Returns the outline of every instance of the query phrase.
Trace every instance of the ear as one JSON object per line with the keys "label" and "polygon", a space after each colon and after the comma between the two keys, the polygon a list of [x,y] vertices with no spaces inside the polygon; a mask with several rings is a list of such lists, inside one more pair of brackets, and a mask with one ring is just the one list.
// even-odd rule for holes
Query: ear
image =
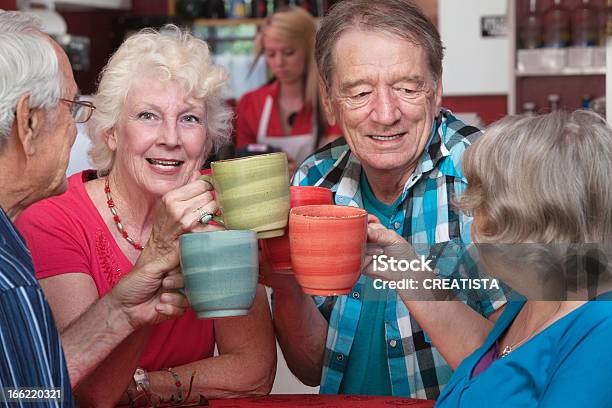
{"label": "ear", "polygon": [[117,147],[117,143],[116,126],[114,127],[105,131],[105,136],[106,142],[110,150],[115,151],[116,151]]}
{"label": "ear", "polygon": [[443,90],[442,79],[440,76],[440,78],[437,85],[435,98],[436,106],[435,112],[438,113],[442,105],[442,100]]}
{"label": "ear", "polygon": [[36,144],[37,138],[43,133],[41,132],[44,121],[43,115],[46,114],[40,109],[31,109],[29,104],[30,102],[30,94],[23,94],[18,100],[16,107],[15,119],[17,138],[19,141],[25,154],[29,156],[33,155],[36,151]]}
{"label": "ear", "polygon": [[334,113],[333,106],[330,95],[322,79],[319,79],[319,90],[322,104],[326,114],[328,123],[330,126],[334,126],[336,123],[336,118]]}

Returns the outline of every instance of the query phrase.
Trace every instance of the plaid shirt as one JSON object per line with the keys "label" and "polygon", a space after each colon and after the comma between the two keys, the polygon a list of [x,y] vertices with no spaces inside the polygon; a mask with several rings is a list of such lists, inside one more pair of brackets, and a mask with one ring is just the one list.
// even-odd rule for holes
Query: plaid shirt
{"label": "plaid shirt", "polygon": [[[460,160],[465,150],[481,133],[477,128],[466,125],[443,109],[437,118],[419,164],[405,186],[402,194],[399,214],[391,221],[408,242],[412,243],[416,251],[429,256],[441,276],[473,277],[478,274],[473,255],[469,254],[471,218],[455,209],[450,203],[453,196],[464,191],[467,182],[460,171]],[[388,290],[385,309],[385,330],[388,364],[393,395],[417,398],[436,399],[453,372],[450,368],[393,289]],[[329,323],[320,392],[327,394],[338,394],[347,364],[360,315],[362,304],[360,299],[366,277],[362,275],[349,295],[333,297],[314,297],[316,304]],[[336,204],[363,207],[360,185],[361,164],[343,139],[338,139],[310,156],[297,171],[293,180],[294,185],[321,186],[333,190]],[[460,298],[480,314],[487,316],[506,302],[504,291],[484,290],[461,293]]]}

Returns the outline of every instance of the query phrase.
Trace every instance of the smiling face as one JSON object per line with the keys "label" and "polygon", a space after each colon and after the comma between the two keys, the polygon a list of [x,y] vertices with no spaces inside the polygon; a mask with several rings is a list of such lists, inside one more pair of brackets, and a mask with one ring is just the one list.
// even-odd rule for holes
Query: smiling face
{"label": "smiling face", "polygon": [[282,83],[290,83],[302,80],[305,72],[306,54],[305,49],[282,39],[281,33],[274,28],[268,28],[263,38],[264,55],[272,73]]}
{"label": "smiling face", "polygon": [[335,118],[345,132],[346,139],[351,149],[367,170],[376,172],[401,171],[410,174],[414,170],[430,136],[434,119],[439,110],[442,91],[441,85],[435,86],[427,61],[426,54],[422,48],[396,36],[380,32],[364,31],[355,29],[344,33],[336,43],[333,53],[333,69],[331,79],[331,88],[324,96],[325,106],[329,116]]}
{"label": "smiling face", "polygon": [[186,95],[182,87],[174,81],[160,81],[151,77],[147,77],[131,87],[121,111],[119,121],[108,137],[107,143],[110,149],[116,152],[114,165],[112,171],[121,175],[119,179],[130,185],[134,183],[143,191],[156,196],[160,196],[187,183],[200,168],[209,149],[206,137],[204,101]]}

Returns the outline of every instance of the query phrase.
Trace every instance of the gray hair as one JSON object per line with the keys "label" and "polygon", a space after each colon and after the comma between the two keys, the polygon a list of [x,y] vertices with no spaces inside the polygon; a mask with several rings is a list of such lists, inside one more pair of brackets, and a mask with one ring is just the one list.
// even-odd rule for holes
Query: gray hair
{"label": "gray hair", "polygon": [[223,68],[213,64],[208,46],[205,42],[197,38],[173,25],[166,25],[161,31],[145,29],[127,39],[111,58],[102,72],[98,91],[94,99],[96,108],[91,119],[88,123],[88,132],[93,145],[89,153],[93,164],[101,175],[108,173],[114,164],[115,153],[106,145],[105,133],[116,125],[130,88],[144,76],[156,73],[161,80],[177,81],[185,90],[187,94],[203,101],[206,114],[207,154],[213,149],[218,149],[231,139],[233,111],[222,99],[221,91],[227,80],[227,75]]}
{"label": "gray hair", "polygon": [[56,53],[48,39],[40,31],[40,21],[23,13],[11,11],[7,12],[0,11],[0,150],[6,144],[15,116],[15,107],[20,97],[25,94],[30,94],[29,108],[51,109],[56,107],[62,94],[63,82]]}
{"label": "gray hair", "polygon": [[486,220],[476,233],[479,242],[506,243],[596,243],[609,242],[612,235],[612,180],[609,175],[612,164],[612,129],[603,118],[592,112],[579,110],[572,113],[559,111],[536,117],[520,116],[509,116],[491,125],[482,137],[467,150],[463,158],[463,172],[468,180],[468,187],[457,203],[463,210],[476,211]]}
{"label": "gray hair", "polygon": [[345,0],[335,4],[320,22],[320,27],[316,35],[315,56],[320,75],[326,88],[330,90],[333,65],[333,53],[335,45],[342,34],[352,29],[377,32],[384,32],[395,36],[421,47],[425,50],[435,87],[442,75],[443,47],[437,29],[425,15],[419,7],[409,0]]}

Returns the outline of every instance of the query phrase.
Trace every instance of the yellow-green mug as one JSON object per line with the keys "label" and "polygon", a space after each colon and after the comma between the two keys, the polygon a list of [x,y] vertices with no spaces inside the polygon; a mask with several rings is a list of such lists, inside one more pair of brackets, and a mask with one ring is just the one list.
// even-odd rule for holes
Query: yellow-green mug
{"label": "yellow-green mug", "polygon": [[290,206],[289,183],[287,157],[285,153],[272,153],[242,158],[218,161],[211,163],[213,175],[204,175],[200,177],[203,181],[209,182],[215,189],[222,216],[222,222],[227,229],[238,230],[254,230],[260,239],[282,236],[287,224]]}

